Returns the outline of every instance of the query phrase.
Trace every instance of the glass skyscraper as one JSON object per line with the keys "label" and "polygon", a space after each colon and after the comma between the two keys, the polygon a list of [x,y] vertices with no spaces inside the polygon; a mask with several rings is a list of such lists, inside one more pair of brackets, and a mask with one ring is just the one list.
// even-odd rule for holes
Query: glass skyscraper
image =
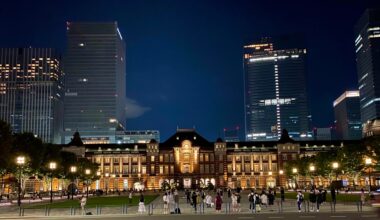
{"label": "glass skyscraper", "polygon": [[24,132],[30,132],[45,142],[54,143],[60,143],[61,139],[63,108],[62,102],[63,94],[63,73],[61,69],[60,57],[54,49],[48,48],[0,48],[0,119],[5,121],[11,125],[13,132],[17,133]]}
{"label": "glass skyscraper", "polygon": [[361,120],[363,127],[363,134],[366,136],[370,136],[375,134],[380,134],[380,58],[380,9],[367,9],[355,26],[355,35],[356,33],[355,43],[357,62],[358,81],[360,94],[360,102]]}
{"label": "glass skyscraper", "polygon": [[338,98],[334,101],[333,106],[334,106],[335,122],[337,134],[337,139],[350,140],[361,139],[362,135],[362,130],[360,112],[360,104],[359,91],[346,91]]}
{"label": "glass skyscraper", "polygon": [[117,22],[95,23],[67,22],[67,47],[66,54],[64,58],[65,63],[64,68],[66,75],[65,81],[66,89],[65,96],[64,119],[64,130],[65,136],[63,142],[68,143],[75,131],[78,131],[83,138],[87,140],[86,144],[93,143],[115,143],[116,131],[124,129],[126,119],[125,116],[126,76],[125,65],[125,44],[118,28]]}
{"label": "glass skyscraper", "polygon": [[298,140],[311,138],[311,133],[309,127],[310,118],[309,114],[306,89],[306,49],[275,49],[276,44],[271,39],[264,39],[258,43],[248,44],[244,46],[244,66],[245,100],[245,118],[246,140],[276,140],[280,138],[282,129],[286,129],[291,137]]}

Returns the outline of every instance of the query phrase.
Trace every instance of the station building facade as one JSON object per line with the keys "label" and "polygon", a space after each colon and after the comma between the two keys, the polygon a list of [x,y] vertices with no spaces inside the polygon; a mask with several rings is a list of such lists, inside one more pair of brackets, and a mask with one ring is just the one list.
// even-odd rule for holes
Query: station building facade
{"label": "station building facade", "polygon": [[[306,156],[311,156],[321,151],[327,151],[344,146],[344,142],[336,141],[308,141],[296,142],[291,139],[269,142],[225,142],[221,139],[210,142],[197,133],[194,129],[177,129],[177,132],[164,142],[160,143],[153,140],[145,144],[102,144],[86,145],[82,147],[82,155],[100,165],[98,173],[99,179],[92,183],[91,189],[116,190],[125,190],[133,188],[139,190],[144,189],[148,190],[155,189],[160,189],[164,181],[173,186],[184,188],[204,187],[211,183],[216,187],[247,188],[280,187],[291,188],[295,186],[295,180],[288,177],[283,171],[287,162]],[[328,181],[315,179],[315,183],[319,185],[329,185]],[[310,184],[309,180],[304,179],[304,185]]]}

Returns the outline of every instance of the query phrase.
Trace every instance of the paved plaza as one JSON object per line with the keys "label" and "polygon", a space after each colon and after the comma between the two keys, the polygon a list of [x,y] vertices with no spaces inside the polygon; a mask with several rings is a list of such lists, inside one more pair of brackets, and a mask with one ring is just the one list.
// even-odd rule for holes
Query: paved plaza
{"label": "paved plaza", "polygon": [[161,218],[162,216],[172,218],[176,218],[184,216],[184,218],[205,218],[202,216],[218,215],[222,219],[228,216],[229,220],[232,216],[237,219],[245,219],[256,218],[260,219],[273,218],[319,218],[323,216],[327,218],[344,218],[338,216],[350,216],[350,219],[365,217],[366,218],[375,218],[377,214],[375,209],[368,205],[358,206],[357,203],[339,202],[334,207],[331,203],[327,202],[321,205],[319,212],[312,211],[311,206],[306,200],[302,207],[302,211],[299,214],[295,200],[287,200],[281,204],[276,198],[274,205],[266,207],[262,206],[261,212],[253,212],[249,209],[249,205],[247,192],[242,193],[242,200],[240,212],[233,212],[231,205],[225,193],[221,212],[217,213],[214,208],[210,208],[200,205],[197,208],[197,212],[187,201],[182,191],[180,194],[180,203],[181,215],[173,214],[163,215],[163,204],[161,195],[149,204],[146,204],[146,212],[139,214],[136,206],[129,207],[128,205],[120,206],[109,206],[105,205],[86,209],[87,213],[91,212],[92,215],[83,216],[80,209],[68,208],[36,209],[30,208],[20,209],[16,206],[0,207],[0,218],[7,219],[18,218],[49,218],[60,219],[61,217],[80,218],[103,218],[107,215],[107,219],[112,218],[118,219],[131,216],[141,218]]}

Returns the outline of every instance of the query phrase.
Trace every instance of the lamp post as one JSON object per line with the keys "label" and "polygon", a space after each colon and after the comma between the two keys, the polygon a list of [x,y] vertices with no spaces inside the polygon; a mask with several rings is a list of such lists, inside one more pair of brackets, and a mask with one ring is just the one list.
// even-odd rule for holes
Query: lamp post
{"label": "lamp post", "polygon": [[[70,169],[70,174],[71,172],[74,176],[77,171],[77,167],[75,166],[71,166]],[[73,177],[73,181],[71,185],[71,191],[72,199],[73,201],[74,189],[74,179]]]}
{"label": "lamp post", "polygon": [[293,168],[292,171],[293,175],[294,173],[295,181],[295,188],[299,187],[298,186],[297,180],[297,176],[296,176],[298,172],[298,169],[297,168]]}
{"label": "lamp post", "polygon": [[53,172],[57,167],[57,166],[56,162],[50,162],[49,164],[49,168],[51,172],[51,178],[50,193],[50,203],[54,202],[53,201]]}
{"label": "lamp post", "polygon": [[336,176],[336,180],[338,180],[338,174],[337,170],[339,167],[339,163],[337,162],[333,162],[332,165],[332,167],[335,171]]}
{"label": "lamp post", "polygon": [[106,181],[105,188],[106,186],[106,195],[108,195],[108,183],[109,173],[105,173]]}
{"label": "lamp post", "polygon": [[279,170],[279,185],[282,186],[281,181],[281,177],[284,173],[284,171],[283,170]]}
{"label": "lamp post", "polygon": [[314,178],[315,166],[314,165],[310,165],[309,168],[310,174],[311,172],[312,180],[312,189],[314,186],[314,181],[315,183]]}
{"label": "lamp post", "polygon": [[368,170],[369,182],[369,190],[371,193],[371,171],[372,159],[370,158],[366,158],[365,161],[366,166],[368,166]]}
{"label": "lamp post", "polygon": [[89,183],[89,175],[91,174],[91,170],[89,169],[85,169],[85,173],[87,181],[86,182],[86,189],[87,187],[86,192],[86,198],[88,198],[89,190],[89,185],[88,187]]}
{"label": "lamp post", "polygon": [[19,168],[19,179],[18,196],[18,206],[21,206],[21,178],[23,165],[25,164],[25,157],[23,156],[19,156],[16,158],[16,162]]}

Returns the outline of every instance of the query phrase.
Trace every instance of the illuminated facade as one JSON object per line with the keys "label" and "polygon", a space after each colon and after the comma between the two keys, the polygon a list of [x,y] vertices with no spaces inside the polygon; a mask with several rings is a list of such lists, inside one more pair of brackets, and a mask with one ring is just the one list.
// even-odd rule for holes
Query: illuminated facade
{"label": "illuminated facade", "polygon": [[68,143],[72,135],[75,131],[79,131],[86,143],[100,144],[101,143],[116,143],[116,131],[124,129],[126,119],[125,116],[126,80],[125,61],[125,43],[120,33],[116,22],[102,23],[89,23],[67,22],[67,48],[65,57],[65,71],[66,75],[65,82],[66,86],[65,93],[64,120],[64,130],[65,136],[63,142]]}
{"label": "illuminated facade", "polygon": [[54,143],[61,143],[61,139],[63,108],[62,102],[63,92],[63,73],[61,69],[60,57],[54,49],[46,48],[0,48],[0,119],[5,121],[10,124],[14,133],[25,132],[31,132],[41,139],[45,142]]}
{"label": "illuminated facade", "polygon": [[[289,187],[294,187],[294,180],[282,172],[287,161],[296,160],[300,157],[313,155],[320,151],[327,151],[343,145],[343,142],[322,141],[298,142],[288,143],[279,141],[251,142],[225,142],[220,139],[213,143],[206,140],[192,129],[178,129],[176,133],[164,142],[160,143],[153,141],[146,144],[120,144],[84,145],[85,157],[100,165],[99,169],[100,179],[93,183],[92,188],[114,190],[121,190],[133,188],[138,189],[159,189],[164,181],[181,188],[204,187],[209,182],[218,187],[229,187],[256,188],[280,186]],[[328,180],[319,180],[318,185],[329,185]],[[310,184],[310,179],[301,180],[305,185]]]}
{"label": "illuminated facade", "polygon": [[380,10],[368,9],[362,16],[357,23],[355,27],[355,35],[356,33],[355,43],[357,63],[358,80],[360,95],[360,104],[361,120],[363,128],[363,136],[380,135],[380,86],[379,82],[380,78]]}
{"label": "illuminated facade", "polygon": [[335,117],[335,121],[337,136],[338,139],[349,140],[355,140],[361,139],[362,135],[362,131],[360,113],[360,104],[359,91],[346,91],[337,99],[333,102]]}
{"label": "illuminated facade", "polygon": [[306,49],[284,49],[274,50],[276,44],[267,39],[263,39],[261,43],[248,44],[244,46],[244,72],[245,94],[245,119],[246,141],[270,141],[279,140],[282,129],[287,129],[291,137],[297,140],[306,140],[312,137],[309,126],[310,117],[308,108],[306,88],[306,69],[305,65],[307,56]]}

